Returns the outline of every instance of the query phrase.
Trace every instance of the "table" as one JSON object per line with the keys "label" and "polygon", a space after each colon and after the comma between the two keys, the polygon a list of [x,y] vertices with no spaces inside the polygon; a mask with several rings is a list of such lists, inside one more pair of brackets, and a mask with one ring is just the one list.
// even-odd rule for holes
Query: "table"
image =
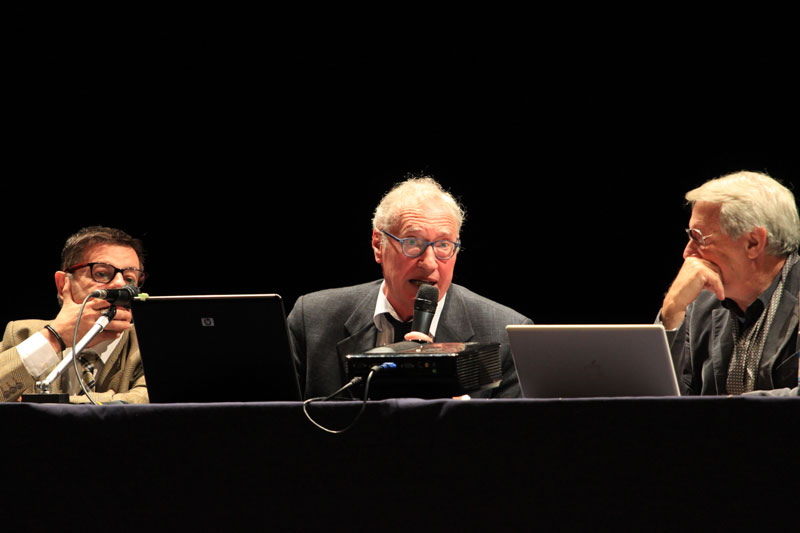
{"label": "table", "polygon": [[[264,530],[341,531],[501,531],[606,530],[689,531],[749,524],[777,528],[797,516],[800,463],[800,398],[738,397],[532,400],[427,400],[401,399],[370,402],[355,426],[344,434],[330,435],[307,421],[300,403],[130,405],[89,406],[1,404],[5,490],[0,517],[22,516],[26,524],[85,514],[90,507],[97,527],[111,531],[160,530],[178,526],[203,530]],[[310,405],[310,414],[326,426],[343,427],[354,419],[361,402],[335,402]],[[83,467],[86,454],[97,467]],[[77,494],[89,500],[78,506]]]}

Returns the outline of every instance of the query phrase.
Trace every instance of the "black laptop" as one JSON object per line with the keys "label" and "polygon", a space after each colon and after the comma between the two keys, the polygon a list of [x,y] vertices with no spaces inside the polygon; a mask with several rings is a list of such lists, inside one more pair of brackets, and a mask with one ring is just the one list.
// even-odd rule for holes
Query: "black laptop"
{"label": "black laptop", "polygon": [[278,294],[247,294],[241,295],[142,296],[133,303],[132,312],[151,403],[297,401],[301,399],[298,377],[291,346],[282,299]]}

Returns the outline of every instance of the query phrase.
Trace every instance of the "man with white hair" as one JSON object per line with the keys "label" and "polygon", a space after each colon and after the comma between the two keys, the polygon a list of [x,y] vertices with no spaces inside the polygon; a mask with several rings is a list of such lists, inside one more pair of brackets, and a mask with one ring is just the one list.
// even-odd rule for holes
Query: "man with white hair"
{"label": "man with white hair", "polygon": [[672,354],[682,394],[740,394],[758,390],[770,390],[796,387],[798,382],[798,291],[800,287],[800,269],[797,265],[800,236],[800,221],[793,193],[766,174],[742,171],[711,180],[686,194],[692,212],[687,231],[689,241],[683,253],[684,263],[664,299],[659,318],[670,334]]}
{"label": "man with white hair", "polygon": [[320,291],[299,297],[288,318],[293,343],[299,362],[302,385],[307,398],[331,395],[345,384],[344,356],[402,340],[417,339],[414,333],[402,334],[403,324],[411,324],[415,297],[421,285],[433,285],[438,289],[439,301],[429,330],[435,342],[501,343],[502,380],[498,388],[476,393],[474,397],[519,397],[520,390],[504,327],[509,324],[531,324],[530,320],[517,312],[452,283],[454,268],[461,244],[459,236],[465,213],[457,201],[429,176],[409,179],[395,186],[382,200],[375,211],[373,220],[372,247],[375,260],[382,267],[383,279],[355,286]]}

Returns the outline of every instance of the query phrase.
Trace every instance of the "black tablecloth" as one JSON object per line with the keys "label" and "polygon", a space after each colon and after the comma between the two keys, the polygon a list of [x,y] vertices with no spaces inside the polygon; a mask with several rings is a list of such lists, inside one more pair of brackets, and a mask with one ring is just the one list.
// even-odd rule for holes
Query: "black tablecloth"
{"label": "black tablecloth", "polygon": [[[0,404],[0,422],[3,428],[4,488],[2,515],[20,517],[35,530],[34,524],[89,515],[96,518],[85,530],[165,530],[179,525],[201,529],[342,530],[438,530],[696,530],[755,524],[765,527],[787,524],[797,515],[800,466],[800,398],[642,398],[624,399],[426,401],[407,399],[370,402],[354,427],[341,435],[327,434],[307,420],[299,403],[70,406],[22,404]],[[311,404],[309,413],[324,426],[341,429],[355,419],[360,402]]]}

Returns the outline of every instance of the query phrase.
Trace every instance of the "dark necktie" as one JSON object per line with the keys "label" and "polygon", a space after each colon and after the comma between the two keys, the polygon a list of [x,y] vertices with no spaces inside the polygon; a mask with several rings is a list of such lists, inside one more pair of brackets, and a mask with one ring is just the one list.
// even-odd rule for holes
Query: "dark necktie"
{"label": "dark necktie", "polygon": [[404,341],[405,334],[409,333],[411,330],[412,322],[400,322],[390,315],[392,314],[386,313],[386,316],[392,325],[394,329],[394,342],[399,342]]}

